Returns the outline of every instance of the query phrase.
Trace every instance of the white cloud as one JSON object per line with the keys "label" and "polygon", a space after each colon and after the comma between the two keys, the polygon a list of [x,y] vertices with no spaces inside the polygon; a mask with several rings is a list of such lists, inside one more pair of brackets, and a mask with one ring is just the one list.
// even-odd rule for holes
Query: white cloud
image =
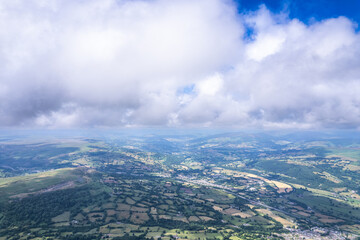
{"label": "white cloud", "polygon": [[[288,19],[286,14],[274,15],[262,5],[257,12],[238,14],[235,4],[228,0],[173,0],[134,1],[120,0],[62,1],[52,0],[10,1],[0,0],[0,115],[0,126],[82,127],[87,126],[221,126],[287,128],[292,127],[308,128],[313,127],[357,127],[360,123],[360,68],[360,38],[351,21],[344,17],[326,20],[307,25],[295,19]],[[244,39],[246,25],[254,28],[253,40]]]}
{"label": "white cloud", "polygon": [[202,81],[200,81],[198,82],[196,87],[199,95],[208,95],[213,96],[218,93],[221,89],[223,84],[223,80],[221,75],[217,73],[214,75],[209,77]]}

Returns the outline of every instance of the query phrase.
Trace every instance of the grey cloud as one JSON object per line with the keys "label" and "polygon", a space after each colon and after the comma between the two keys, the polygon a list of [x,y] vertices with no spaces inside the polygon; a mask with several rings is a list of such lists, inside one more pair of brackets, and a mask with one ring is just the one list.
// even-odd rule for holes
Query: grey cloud
{"label": "grey cloud", "polygon": [[[0,1],[0,126],[73,127],[114,126],[222,126],[275,128],[298,127],[302,128],[323,127],[344,127],[357,128],[360,123],[360,48],[359,33],[355,32],[354,23],[344,17],[316,22],[309,26],[295,19],[288,19],[286,14],[274,15],[263,5],[257,12],[238,14],[235,4],[227,0],[174,0],[134,1],[98,0],[82,1],[32,0],[28,1]],[[251,40],[244,38],[245,26],[253,26],[255,34]]]}

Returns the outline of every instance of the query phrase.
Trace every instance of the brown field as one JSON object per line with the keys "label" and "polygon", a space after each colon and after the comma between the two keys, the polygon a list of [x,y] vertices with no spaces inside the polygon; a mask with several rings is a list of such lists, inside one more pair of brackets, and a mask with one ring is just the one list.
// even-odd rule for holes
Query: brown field
{"label": "brown field", "polygon": [[97,211],[101,211],[101,208],[99,207],[94,207],[90,210],[93,212]]}
{"label": "brown field", "polygon": [[202,204],[206,202],[205,201],[200,199],[193,199],[193,201],[197,202]]}
{"label": "brown field", "polygon": [[115,208],[115,204],[113,203],[107,203],[103,205],[102,208],[107,209],[111,209]]}
{"label": "brown field", "polygon": [[137,224],[141,224],[149,220],[149,215],[148,217],[147,213],[133,212],[130,218],[130,221]]}
{"label": "brown field", "polygon": [[214,205],[213,208],[213,209],[217,211],[221,212],[224,210],[222,208]]}
{"label": "brown field", "polygon": [[172,219],[172,217],[168,215],[158,215],[158,218],[161,219]]}
{"label": "brown field", "polygon": [[306,210],[300,206],[294,206],[292,207],[298,210],[303,211]]}
{"label": "brown field", "polygon": [[203,215],[201,216],[206,216],[206,213],[202,212],[195,212],[196,215],[200,216]]}
{"label": "brown field", "polygon": [[199,221],[200,219],[198,217],[194,216],[191,216],[187,219],[190,221]]}
{"label": "brown field", "polygon": [[300,211],[296,213],[302,216],[307,217],[312,216],[308,213],[304,213],[306,212],[304,212]]}
{"label": "brown field", "polygon": [[323,223],[335,223],[344,222],[344,220],[340,219],[336,219],[330,216],[324,215],[325,214],[316,213],[315,216],[319,217],[319,221]]}
{"label": "brown field", "polygon": [[260,213],[267,215],[275,220],[279,222],[285,227],[290,227],[295,226],[295,224],[284,218],[277,215],[270,210],[268,209],[256,209],[256,211],[258,211]]}
{"label": "brown field", "polygon": [[105,213],[99,212],[93,212],[95,213],[90,213],[89,212],[88,217],[91,222],[94,222],[103,218],[104,214]]}
{"label": "brown field", "polygon": [[246,218],[251,217],[255,215],[252,211],[244,211],[246,212],[237,209],[231,208],[229,208],[222,211],[222,213],[233,216],[238,216],[242,218]]}
{"label": "brown field", "polygon": [[149,202],[146,206],[145,204],[137,203],[136,206],[141,207],[149,207],[147,205],[149,205]]}
{"label": "brown field", "polygon": [[323,218],[319,219],[320,222],[325,223],[335,223],[344,222],[344,220],[331,218]]}
{"label": "brown field", "polygon": [[293,190],[292,186],[289,185],[278,181],[270,180],[269,180],[265,178],[254,174],[243,172],[234,171],[230,170],[223,170],[219,172],[221,172],[225,173],[225,174],[234,176],[235,177],[240,177],[257,179],[261,180],[267,183],[271,186],[275,188],[276,188],[278,193],[288,193],[292,191],[294,191]]}
{"label": "brown field", "polygon": [[128,211],[120,211],[119,213],[118,211],[117,218],[118,219],[120,220],[127,219],[130,217],[130,212]]}
{"label": "brown field", "polygon": [[239,216],[243,218],[250,217],[253,215],[248,212],[243,212],[239,210],[233,208],[229,208],[225,210],[224,209],[223,213],[228,215],[235,216]]}
{"label": "brown field", "polygon": [[217,206],[223,209],[231,208],[230,207],[230,205],[226,204],[218,204]]}
{"label": "brown field", "polygon": [[275,185],[275,189],[276,188],[278,193],[288,193],[292,191],[293,191],[293,190],[292,186],[289,185],[278,181],[270,180],[269,180],[264,181],[266,182],[271,186]]}
{"label": "brown field", "polygon": [[247,204],[245,205],[252,209],[256,207],[255,206],[251,204]]}
{"label": "brown field", "polygon": [[241,212],[232,214],[232,216],[238,216],[242,218],[246,218],[254,216],[254,213],[250,211],[245,211],[247,212]]}
{"label": "brown field", "polygon": [[134,207],[135,206],[131,207],[131,211],[138,212],[147,212],[148,210],[148,208]]}
{"label": "brown field", "polygon": [[190,223],[189,222],[186,217],[173,217],[173,220],[177,221],[181,221],[186,223]]}
{"label": "brown field", "polygon": [[159,205],[158,207],[159,209],[168,210],[169,208],[169,206],[167,205]]}
{"label": "brown field", "polygon": [[125,202],[131,205],[134,205],[136,202],[132,199],[128,197],[127,197],[125,201],[127,201]]}
{"label": "brown field", "polygon": [[320,218],[331,218],[331,217],[323,214],[317,213],[315,213],[315,217],[316,216]]}
{"label": "brown field", "polygon": [[123,211],[130,210],[131,206],[126,204],[118,203],[117,206],[117,210]]}
{"label": "brown field", "polygon": [[117,212],[114,210],[106,210],[107,214],[107,216],[111,216],[116,215]]}
{"label": "brown field", "polygon": [[199,218],[203,221],[211,221],[215,219],[205,216],[199,216]]}
{"label": "brown field", "polygon": [[166,193],[163,195],[170,197],[171,197],[171,198],[176,196],[176,194],[172,193]]}

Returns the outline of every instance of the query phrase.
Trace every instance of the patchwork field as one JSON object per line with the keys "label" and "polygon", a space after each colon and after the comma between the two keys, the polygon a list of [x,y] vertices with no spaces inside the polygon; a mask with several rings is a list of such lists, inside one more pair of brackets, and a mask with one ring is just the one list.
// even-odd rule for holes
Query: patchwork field
{"label": "patchwork field", "polygon": [[334,137],[314,140],[286,135],[229,134],[199,137],[189,136],[176,136],[160,137],[156,135],[119,137],[115,134],[110,137],[86,138],[71,140],[27,143],[16,139],[0,145],[0,203],[0,239],[175,239],[298,239],[309,237],[316,239],[355,239],[359,236],[360,206],[360,178],[358,172],[360,164],[360,139],[355,138],[340,140]]}

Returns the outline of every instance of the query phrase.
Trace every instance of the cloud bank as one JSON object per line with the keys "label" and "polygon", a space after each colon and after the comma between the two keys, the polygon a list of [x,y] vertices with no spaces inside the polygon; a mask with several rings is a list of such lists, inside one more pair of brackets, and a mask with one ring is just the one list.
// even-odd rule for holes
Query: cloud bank
{"label": "cloud bank", "polygon": [[67,1],[47,0],[9,1],[0,1],[0,127],[95,127],[99,126],[120,127],[127,126],[216,127],[309,128],[357,128],[360,124],[360,37],[355,24],[345,17],[324,20],[307,25],[296,19],[289,19],[287,14],[273,14],[264,5],[254,12],[238,13],[237,6],[229,0],[153,0],[149,1],[111,0]]}

